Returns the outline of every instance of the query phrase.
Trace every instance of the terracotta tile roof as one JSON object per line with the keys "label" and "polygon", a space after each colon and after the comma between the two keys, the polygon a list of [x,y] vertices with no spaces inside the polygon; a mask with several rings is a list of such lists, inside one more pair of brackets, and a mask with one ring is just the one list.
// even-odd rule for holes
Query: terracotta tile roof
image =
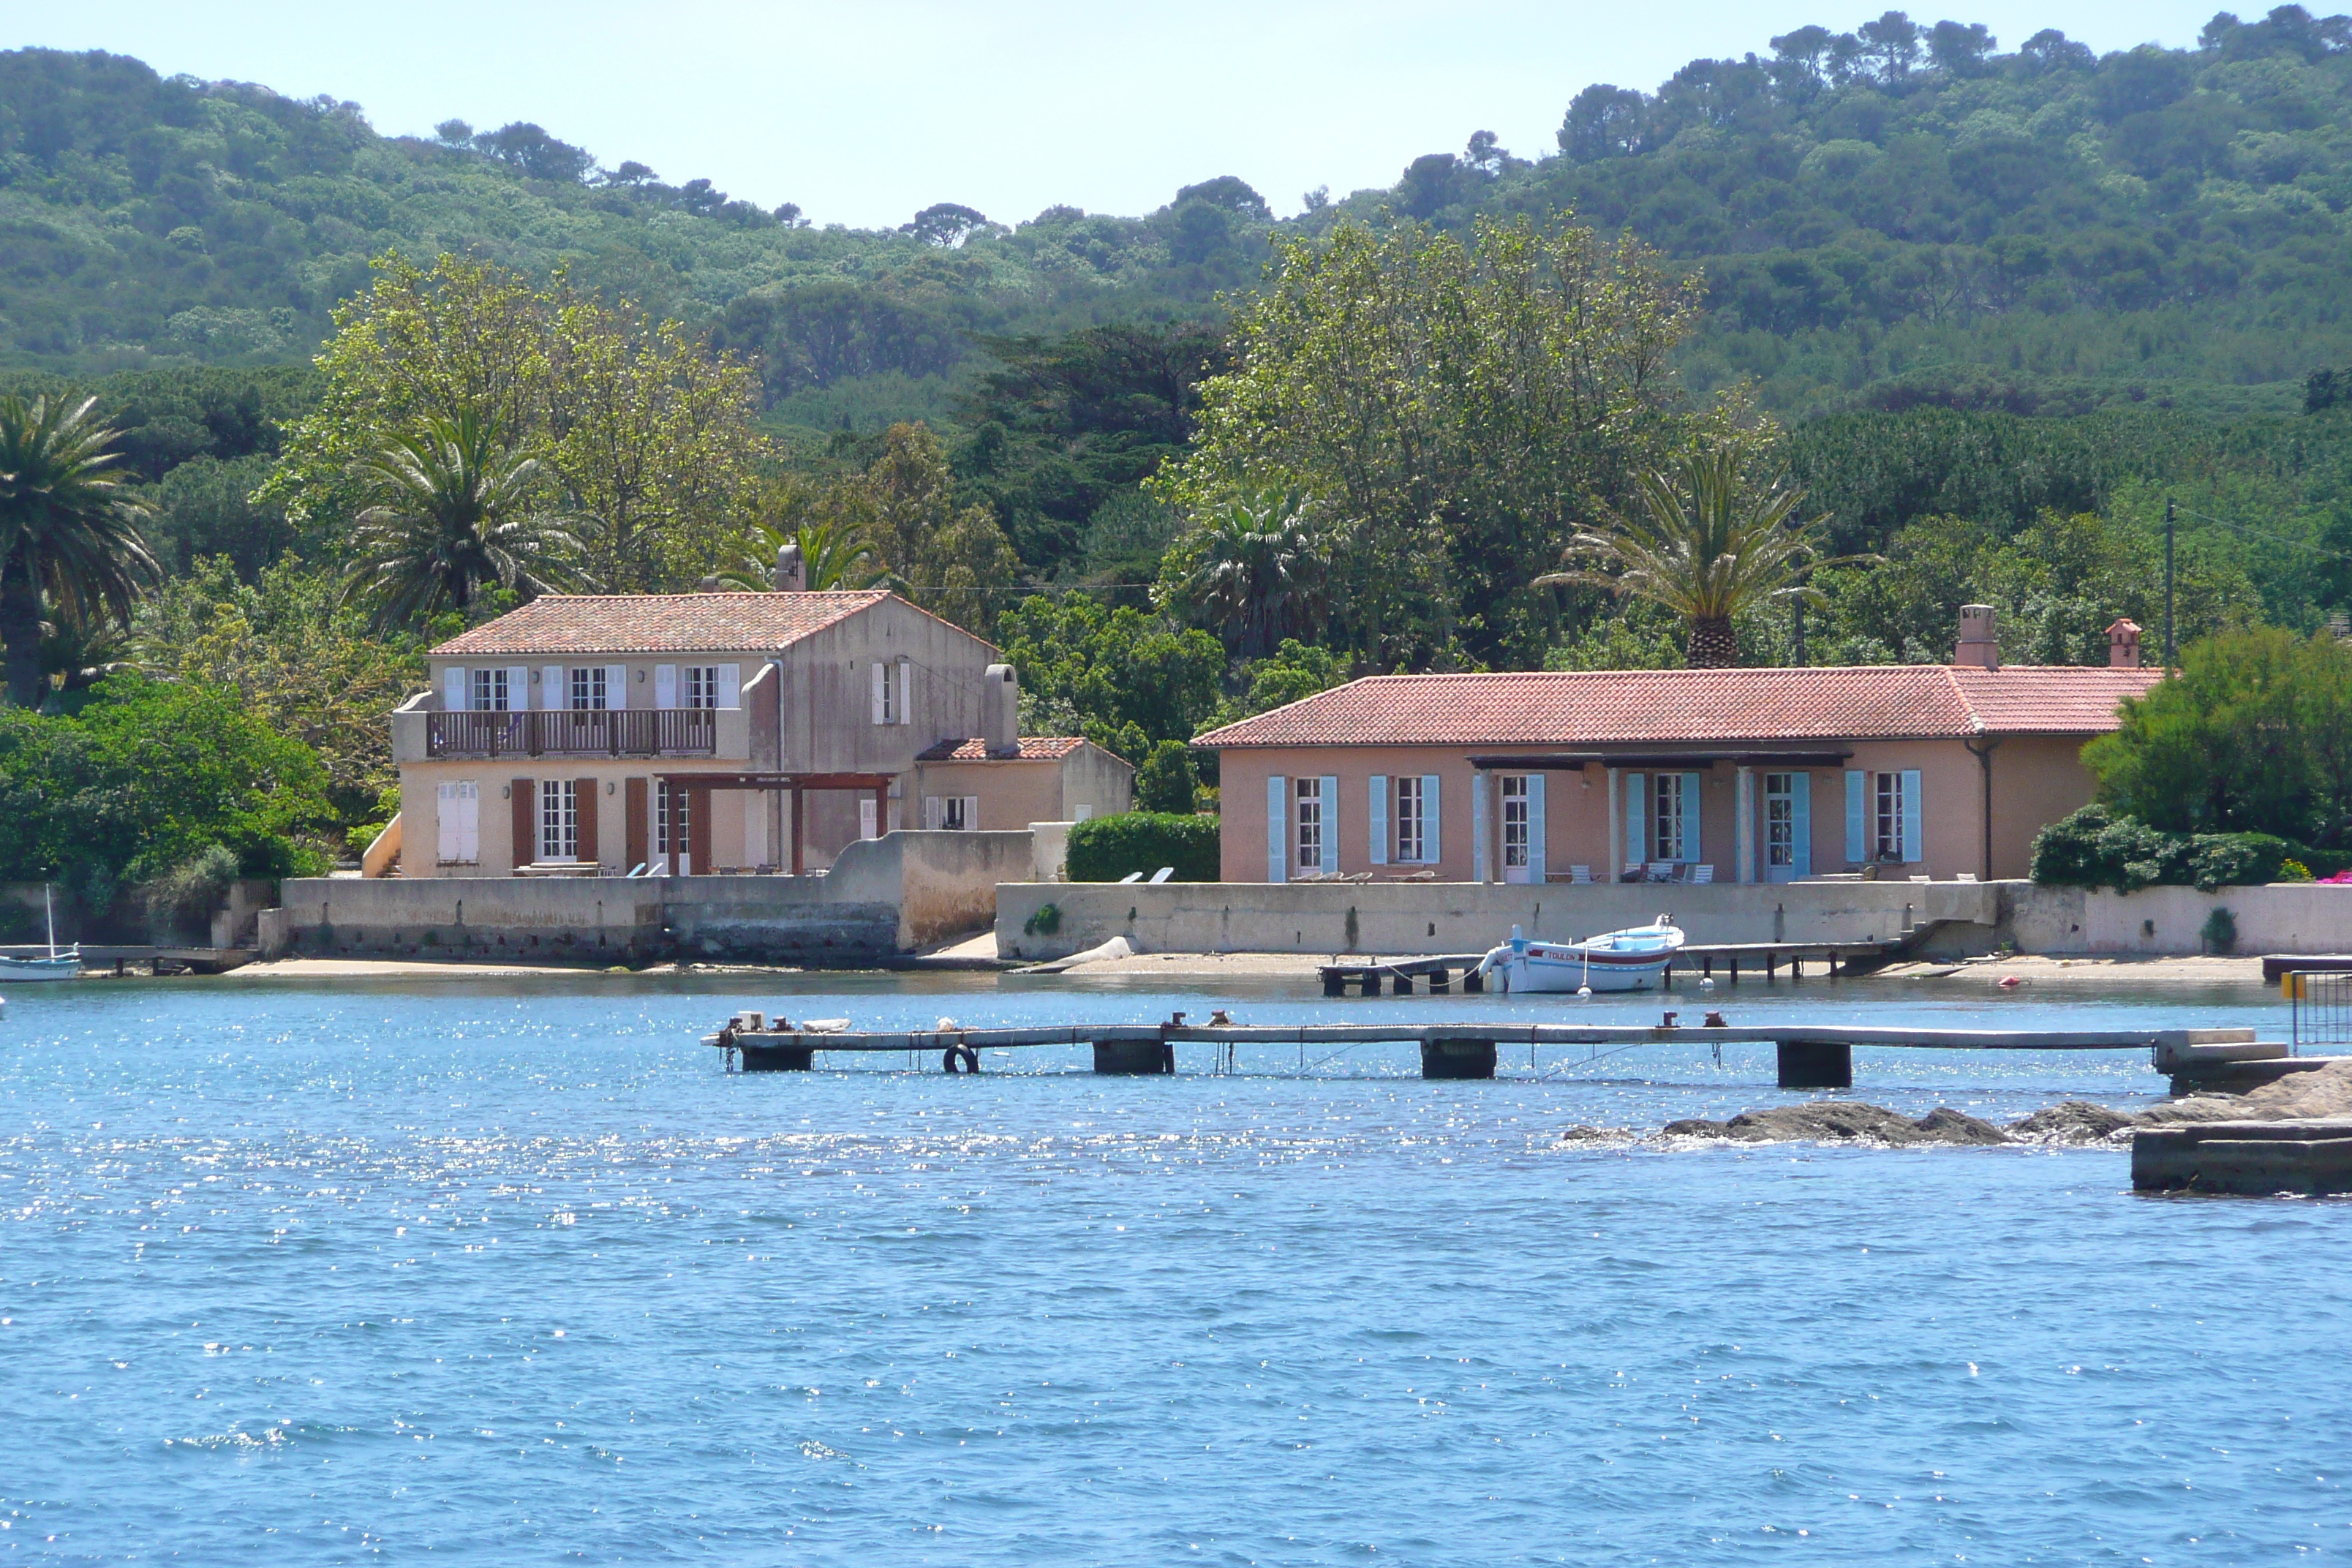
{"label": "terracotta tile roof", "polygon": [[429,650],[437,657],[595,653],[716,652],[778,649],[892,596],[885,590],[857,592],[793,593],[730,592],[664,595],[545,595]]}
{"label": "terracotta tile roof", "polygon": [[1081,737],[1024,737],[1018,739],[1018,755],[1009,756],[989,752],[983,738],[954,739],[941,741],[917,755],[919,762],[990,762],[1056,760],[1066,756],[1087,742]]}
{"label": "terracotta tile roof", "polygon": [[2095,733],[2114,729],[2116,706],[2161,679],[2161,670],[2014,666],[1996,671],[1940,666],[1866,667],[1397,676],[1367,678],[1197,737],[1194,744],[1214,748],[1307,745],[1516,744],[1572,747],[1586,744],[1944,738],[1991,732]]}

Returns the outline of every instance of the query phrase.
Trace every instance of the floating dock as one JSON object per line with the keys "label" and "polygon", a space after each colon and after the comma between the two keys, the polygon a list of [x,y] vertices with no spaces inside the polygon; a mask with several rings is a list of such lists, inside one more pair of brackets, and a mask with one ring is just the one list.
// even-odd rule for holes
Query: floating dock
{"label": "floating dock", "polygon": [[2145,1050],[2154,1066],[2174,1075],[2176,1090],[2209,1071],[2278,1070],[2291,1061],[2318,1066],[2325,1058],[2294,1058],[2291,1045],[2256,1041],[2253,1029],[2011,1031],[1786,1023],[1738,1026],[1717,1022],[1683,1026],[1680,1012],[1667,1012],[1657,1026],[1391,1020],[1370,1024],[1190,1025],[1182,1013],[1160,1025],[1085,1025],[871,1032],[805,1030],[747,1011],[706,1040],[747,1072],[811,1070],[819,1053],[937,1053],[944,1072],[978,1072],[983,1051],[1090,1046],[1097,1074],[1159,1075],[1176,1071],[1178,1046],[1207,1046],[1214,1067],[1230,1071],[1238,1047],[1342,1047],[1370,1044],[1417,1044],[1423,1079],[1492,1079],[1504,1047],[1623,1047],[1657,1044],[1770,1044],[1776,1047],[1779,1087],[1807,1089],[1852,1088],[1853,1047],[1958,1050]]}
{"label": "floating dock", "polygon": [[[1692,944],[1679,949],[1664,969],[1664,984],[1671,987],[1676,969],[1711,978],[1721,963],[1731,984],[1738,984],[1743,961],[1768,979],[1776,978],[1780,965],[1787,964],[1791,980],[1801,979],[1803,963],[1822,963],[1832,977],[1845,965],[1889,957],[1900,950],[1902,943],[1874,941],[1852,942]],[[1324,996],[1339,998],[1353,989],[1360,995],[1398,994],[1412,994],[1418,984],[1433,994],[1447,994],[1458,972],[1465,994],[1483,994],[1485,977],[1475,971],[1485,954],[1469,952],[1318,965]]]}

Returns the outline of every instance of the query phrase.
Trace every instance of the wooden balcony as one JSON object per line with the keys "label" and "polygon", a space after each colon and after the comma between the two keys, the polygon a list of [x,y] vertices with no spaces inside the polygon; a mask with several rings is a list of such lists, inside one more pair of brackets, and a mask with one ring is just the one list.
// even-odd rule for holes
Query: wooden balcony
{"label": "wooden balcony", "polygon": [[706,710],[674,710],[427,712],[425,754],[430,759],[513,756],[588,756],[644,757],[713,755],[716,752],[718,711]]}

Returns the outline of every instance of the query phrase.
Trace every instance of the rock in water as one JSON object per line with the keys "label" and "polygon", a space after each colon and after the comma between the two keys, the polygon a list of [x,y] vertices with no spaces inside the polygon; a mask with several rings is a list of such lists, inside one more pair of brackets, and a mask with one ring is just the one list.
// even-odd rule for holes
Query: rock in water
{"label": "rock in water", "polygon": [[1742,1112],[1721,1123],[1695,1118],[1671,1122],[1663,1129],[1664,1134],[1759,1142],[1786,1141],[1867,1142],[1900,1146],[1928,1144],[1997,1144],[2010,1142],[2009,1136],[1992,1123],[1942,1106],[1916,1121],[1887,1108],[1850,1101],[1816,1101],[1800,1105]]}
{"label": "rock in water", "polygon": [[2105,1142],[2112,1134],[2135,1125],[2133,1115],[2087,1101],[2070,1100],[2035,1111],[2010,1127],[2011,1136],[2020,1140],[2055,1143],[2089,1143]]}

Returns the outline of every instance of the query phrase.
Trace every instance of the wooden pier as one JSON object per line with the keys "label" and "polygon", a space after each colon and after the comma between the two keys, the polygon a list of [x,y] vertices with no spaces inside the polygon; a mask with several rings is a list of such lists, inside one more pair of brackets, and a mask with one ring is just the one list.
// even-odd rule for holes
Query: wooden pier
{"label": "wooden pier", "polygon": [[[1671,987],[1677,970],[1712,979],[1721,963],[1729,983],[1738,984],[1744,961],[1751,975],[1760,972],[1767,980],[1776,978],[1780,965],[1786,964],[1791,980],[1801,980],[1804,963],[1816,963],[1832,976],[1858,963],[1886,958],[1900,949],[1899,942],[1797,942],[1692,944],[1680,949],[1665,968],[1662,984]],[[1483,953],[1433,955],[1318,965],[1324,996],[1339,998],[1353,991],[1361,995],[1412,994],[1418,984],[1433,994],[1447,994],[1458,972],[1465,994],[1481,994],[1485,976],[1475,972]]]}
{"label": "wooden pier", "polygon": [[1156,1075],[1176,1071],[1178,1046],[1208,1045],[1218,1066],[1229,1070],[1238,1046],[1331,1047],[1372,1044],[1418,1044],[1426,1079],[1492,1079],[1503,1047],[1622,1047],[1652,1044],[1769,1044],[1776,1047],[1779,1085],[1788,1089],[1845,1089],[1853,1085],[1852,1052],[1855,1047],[1963,1050],[2146,1050],[2156,1066],[2256,1050],[2285,1057],[2290,1047],[2256,1045],[2252,1029],[2014,1031],[1788,1023],[1744,1026],[1716,1023],[1683,1026],[1678,1012],[1667,1012],[1657,1026],[1390,1020],[1365,1024],[1192,1025],[1181,1013],[1160,1025],[1087,1025],[877,1032],[819,1032],[771,1026],[758,1013],[741,1013],[707,1040],[746,1071],[811,1070],[819,1053],[937,1053],[944,1072],[978,1072],[983,1050],[1090,1046],[1097,1074]]}

